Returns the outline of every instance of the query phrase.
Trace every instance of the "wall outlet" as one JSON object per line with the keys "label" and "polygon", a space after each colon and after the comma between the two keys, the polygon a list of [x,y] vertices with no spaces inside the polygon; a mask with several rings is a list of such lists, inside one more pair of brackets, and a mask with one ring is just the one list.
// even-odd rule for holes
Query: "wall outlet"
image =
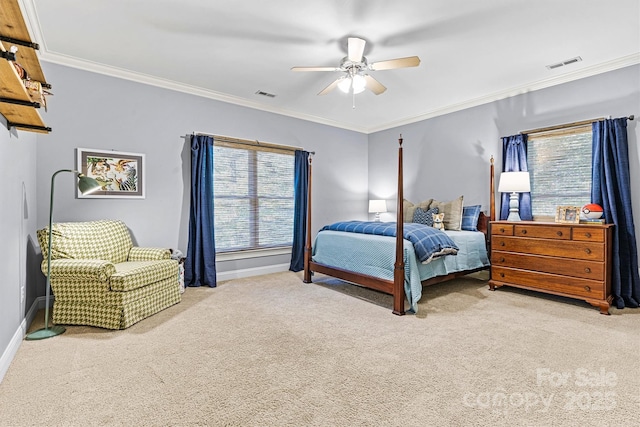
{"label": "wall outlet", "polygon": [[26,297],[26,288],[23,284],[23,286],[21,286],[21,304],[24,304]]}

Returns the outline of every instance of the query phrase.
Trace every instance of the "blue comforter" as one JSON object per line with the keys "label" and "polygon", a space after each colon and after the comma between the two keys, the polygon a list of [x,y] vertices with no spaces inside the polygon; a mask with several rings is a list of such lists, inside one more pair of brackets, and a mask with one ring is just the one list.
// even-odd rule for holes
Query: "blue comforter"
{"label": "blue comforter", "polygon": [[[426,225],[415,223],[405,223],[403,229],[403,235],[404,239],[408,240],[413,244],[416,255],[421,263],[426,263],[435,258],[446,255],[456,255],[459,248],[446,233]],[[324,226],[321,230],[328,230],[387,236],[396,237],[396,222],[374,222],[352,221],[343,221]]]}

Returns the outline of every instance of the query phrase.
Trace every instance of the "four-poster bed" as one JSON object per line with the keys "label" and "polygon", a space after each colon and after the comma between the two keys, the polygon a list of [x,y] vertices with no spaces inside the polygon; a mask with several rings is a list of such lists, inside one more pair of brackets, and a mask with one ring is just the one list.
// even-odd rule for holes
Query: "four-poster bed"
{"label": "four-poster bed", "polygon": [[[312,166],[309,164],[306,240],[304,255],[304,269],[303,282],[312,283],[311,274],[316,272],[389,294],[393,296],[393,313],[402,316],[405,312],[405,273],[413,278],[408,285],[409,292],[416,287],[416,271],[420,270],[417,287],[443,282],[468,274],[489,268],[488,261],[468,264],[463,263],[461,267],[444,267],[438,264],[429,274],[423,274],[424,270],[430,267],[419,266],[414,257],[407,257],[409,263],[405,262],[405,255],[409,252],[413,253],[413,245],[404,238],[405,226],[404,222],[403,167],[403,139],[400,135],[398,153],[397,198],[397,210],[395,238],[379,236],[367,236],[375,240],[357,241],[365,238],[360,235],[351,237],[339,236],[343,239],[334,244],[333,249],[339,250],[339,246],[348,246],[355,241],[354,245],[366,245],[384,251],[383,242],[386,246],[385,261],[393,264],[393,271],[380,274],[376,267],[371,267],[381,257],[378,252],[375,260],[365,261],[367,269],[346,267],[340,262],[317,262],[311,240],[312,182]],[[483,255],[485,259],[489,242],[488,222],[495,219],[494,169],[493,158],[491,158],[490,175],[490,218],[481,212],[477,226],[479,232],[465,232],[469,234],[480,234]],[[349,255],[337,254],[334,258],[348,258]],[[443,259],[452,257],[447,256],[434,260],[443,264]],[[415,300],[419,297],[420,292],[416,295],[408,295]],[[390,239],[394,240],[395,251],[390,245]],[[363,273],[367,270],[377,271],[372,274]],[[394,251],[393,258],[389,258],[391,251]],[[459,255],[466,256],[459,251],[455,258]],[[332,233],[329,231],[324,231],[321,233]],[[326,256],[322,259],[332,259]],[[464,231],[450,233],[464,233]],[[477,236],[473,236],[477,242]]]}

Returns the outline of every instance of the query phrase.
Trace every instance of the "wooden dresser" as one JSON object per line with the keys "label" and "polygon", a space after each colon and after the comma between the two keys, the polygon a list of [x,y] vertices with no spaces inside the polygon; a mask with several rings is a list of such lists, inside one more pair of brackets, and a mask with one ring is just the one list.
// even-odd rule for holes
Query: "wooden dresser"
{"label": "wooden dresser", "polygon": [[520,222],[492,221],[490,225],[491,241],[491,277],[489,284],[491,290],[504,285],[538,291],[573,298],[582,299],[600,309],[601,314],[609,314],[609,307],[612,300],[610,291],[612,236],[613,225],[588,225],[524,221]]}

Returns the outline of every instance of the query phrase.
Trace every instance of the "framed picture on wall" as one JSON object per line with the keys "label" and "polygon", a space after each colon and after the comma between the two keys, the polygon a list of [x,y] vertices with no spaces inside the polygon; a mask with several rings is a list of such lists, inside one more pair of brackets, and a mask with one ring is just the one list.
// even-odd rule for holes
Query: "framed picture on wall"
{"label": "framed picture on wall", "polygon": [[580,207],[576,206],[558,206],[556,210],[555,222],[564,223],[579,223],[580,219]]}
{"label": "framed picture on wall", "polygon": [[85,195],[77,191],[77,198],[145,198],[145,183],[144,154],[114,151],[110,151],[82,148],[76,148],[77,170],[89,177],[96,179],[102,188],[92,193]]}

